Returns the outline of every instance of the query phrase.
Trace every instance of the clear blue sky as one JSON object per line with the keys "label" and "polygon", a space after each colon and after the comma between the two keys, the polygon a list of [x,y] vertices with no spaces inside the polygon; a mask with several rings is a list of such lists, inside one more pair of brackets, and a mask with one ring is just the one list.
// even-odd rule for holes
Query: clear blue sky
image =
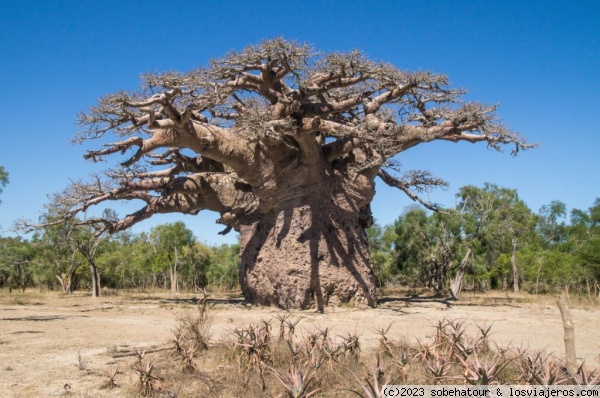
{"label": "clear blue sky", "polygon": [[[449,190],[432,193],[431,200],[450,206],[459,187],[469,184],[480,185],[487,181],[515,189],[534,211],[552,200],[563,200],[569,208],[588,208],[600,193],[600,130],[597,118],[600,111],[600,1],[594,1],[322,1],[290,2],[116,1],[5,1],[0,2],[0,162],[10,174],[10,182],[0,197],[0,224],[5,235],[17,217],[37,219],[49,194],[63,189],[71,179],[83,178],[97,167],[81,159],[86,147],[71,145],[76,113],[94,104],[99,96],[122,89],[135,90],[142,72],[192,69],[227,52],[275,35],[310,43],[321,51],[361,49],[373,59],[388,61],[403,69],[423,69],[447,74],[454,85],[469,89],[468,98],[486,103],[500,102],[499,113],[508,125],[542,146],[513,158],[507,153],[494,153],[482,145],[442,143],[430,143],[407,151],[399,157],[405,168],[427,168],[451,183]],[[152,225],[182,218],[198,237],[210,243],[234,242],[234,233],[222,238],[215,233],[222,227],[214,224],[217,214],[204,213],[195,217],[160,216],[137,225],[133,231],[149,230]],[[388,189],[379,183],[372,211],[381,224],[391,223],[411,201],[399,191]],[[123,215],[131,208],[114,206]]]}

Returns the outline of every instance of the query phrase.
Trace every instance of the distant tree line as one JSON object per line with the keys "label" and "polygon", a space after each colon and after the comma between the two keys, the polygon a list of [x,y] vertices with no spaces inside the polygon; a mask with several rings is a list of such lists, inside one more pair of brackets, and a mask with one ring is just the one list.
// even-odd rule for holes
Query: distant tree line
{"label": "distant tree line", "polygon": [[368,230],[372,257],[379,286],[394,284],[419,288],[429,288],[433,293],[446,294],[458,298],[464,289],[484,291],[489,289],[524,290],[534,294],[559,292],[564,289],[590,295],[599,293],[600,273],[600,197],[587,210],[573,209],[567,218],[566,204],[554,200],[534,213],[518,196],[517,191],[487,183],[483,187],[465,186],[458,191],[455,207],[434,212],[428,212],[417,206],[408,207],[392,225],[382,226],[376,224]]}
{"label": "distant tree line", "polygon": [[0,286],[11,289],[24,289],[33,286],[70,293],[79,289],[89,289],[94,297],[101,295],[103,288],[149,291],[168,290],[174,292],[199,290],[209,286],[233,290],[237,287],[239,245],[208,246],[198,241],[182,221],[155,226],[147,233],[136,234],[126,231],[107,236],[96,237],[90,228],[84,227],[73,228],[66,224],[58,224],[49,228],[27,240],[17,237],[0,237]]}
{"label": "distant tree line", "polygon": [[[573,209],[568,217],[565,204],[554,200],[535,213],[519,198],[517,191],[486,183],[483,187],[465,186],[456,193],[456,206],[431,212],[417,206],[409,206],[392,225],[382,226],[375,223],[367,232],[377,283],[381,287],[392,285],[421,289],[426,288],[435,294],[449,295],[458,299],[465,289],[480,291],[500,289],[533,293],[553,293],[566,289],[583,294],[599,295],[600,285],[600,197],[587,210]],[[97,237],[89,226],[58,223],[36,233],[29,240],[18,237],[0,237],[0,286],[11,290],[37,287],[69,293],[79,289],[87,289],[95,296],[102,295],[102,288],[150,291],[194,291],[206,288],[238,289],[239,244],[210,246],[199,241],[183,222],[157,225],[149,231],[138,234],[127,231]],[[113,211],[107,210],[102,216],[106,219],[117,218]],[[43,221],[50,224],[53,218],[49,213]]]}

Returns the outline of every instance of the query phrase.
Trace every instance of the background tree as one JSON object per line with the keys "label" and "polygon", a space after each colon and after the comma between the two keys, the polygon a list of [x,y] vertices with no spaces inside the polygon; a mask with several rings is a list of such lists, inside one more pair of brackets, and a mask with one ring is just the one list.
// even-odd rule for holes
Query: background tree
{"label": "background tree", "polygon": [[491,220],[495,227],[492,231],[492,240],[501,243],[510,238],[512,276],[514,292],[519,292],[519,271],[516,254],[519,246],[528,234],[532,233],[535,220],[530,210],[523,201],[520,200],[516,191],[511,189],[504,188],[500,188],[494,185],[489,185],[488,189],[494,191],[497,198],[497,202],[493,220]]}
{"label": "background tree", "polygon": [[429,215],[421,208],[409,208],[404,214],[399,217],[395,224],[396,234],[395,248],[397,255],[396,259],[398,268],[412,273],[420,279],[423,284],[437,294],[441,294],[445,291],[446,280],[450,271],[455,265],[456,255],[461,243],[461,225],[459,215],[448,212],[440,212]]}
{"label": "background tree", "polygon": [[586,212],[576,209],[572,210],[572,219],[569,231],[569,240],[571,241],[578,260],[585,270],[586,284],[588,275],[593,281],[600,297],[600,198],[596,198],[595,202]]}
{"label": "background tree", "polygon": [[379,223],[375,223],[366,230],[369,244],[369,251],[375,275],[377,286],[382,287],[392,281],[395,270],[396,263],[395,259],[394,244],[397,239],[394,225],[390,225],[383,227]]}
{"label": "background tree", "polygon": [[[7,173],[3,167],[4,166],[0,166],[0,194],[2,193],[3,189],[9,181],[8,176],[8,171]],[[1,199],[0,202],[1,204]]]}
{"label": "background tree", "polygon": [[93,298],[102,296],[101,271],[97,260],[101,250],[101,245],[106,242],[102,235],[96,235],[89,227],[84,224],[81,224],[69,232],[80,254],[85,258],[90,270],[90,287]]}
{"label": "background tree", "polygon": [[239,287],[239,282],[240,262],[239,257],[240,245],[238,244],[228,245],[224,244],[213,248],[212,247],[211,264],[207,271],[207,275],[208,283],[214,287],[231,290]]}
{"label": "background tree", "polygon": [[[510,260],[514,291],[519,292],[519,273],[516,254],[520,243],[525,236],[531,233],[534,226],[534,219],[528,207],[520,200],[516,191],[486,182],[482,188],[471,186],[462,187],[457,195],[459,199],[458,208],[463,214],[463,231],[467,247],[466,253],[458,265],[455,276],[451,284],[451,293],[454,298],[459,298],[463,280],[468,264],[469,257],[477,251],[484,256],[489,270],[502,253],[508,250],[511,254]],[[503,280],[503,284],[507,284],[508,275],[504,272],[501,276]]]}
{"label": "background tree", "polygon": [[[128,231],[123,231],[106,238],[103,244],[103,249],[98,257],[98,262],[103,265],[103,283],[105,287],[116,288],[131,288],[139,283],[135,279],[141,267],[136,262],[138,259],[135,246],[136,240],[132,233]],[[148,270],[140,270],[144,272]]]}
{"label": "background tree", "polygon": [[208,66],[185,73],[144,74],[141,91],[106,95],[79,120],[83,128],[74,141],[81,142],[112,134],[120,140],[84,156],[95,162],[115,153],[130,154],[120,165],[87,183],[76,182],[59,195],[64,205],[64,217],[69,217],[107,200],[141,200],[147,205],[119,220],[92,218],[80,221],[102,231],[117,232],[159,213],[179,212],[193,215],[205,209],[220,213],[226,231],[236,229],[241,235],[240,285],[247,300],[256,303],[301,308],[349,302],[376,306],[375,284],[365,231],[372,223],[370,212],[376,177],[430,208],[436,207],[419,198],[418,193],[446,183],[427,172],[411,170],[396,176],[392,156],[421,144],[437,140],[450,141],[485,142],[491,149],[500,150],[504,144],[514,144],[513,153],[533,146],[503,125],[495,114],[496,107],[461,100],[465,90],[450,87],[446,76],[429,72],[405,72],[389,64],[371,61],[360,52],[316,54],[310,46],[278,38],[266,41],[211,61]]}
{"label": "background tree", "polygon": [[6,238],[0,238],[0,276],[2,280],[2,285],[7,284],[9,288],[9,292],[12,292],[13,286],[15,285],[24,292],[27,285],[31,283],[34,275],[33,267],[35,266],[37,252],[35,245],[19,237],[8,237]]}
{"label": "background tree", "polygon": [[[74,237],[71,233],[72,227],[70,220],[69,221],[51,225],[34,234],[33,241],[38,243],[38,247],[41,252],[40,255],[47,267],[52,270],[53,277],[58,281],[61,286],[62,292],[66,294],[72,293],[78,284],[78,278],[77,273],[84,260],[79,251]],[[47,214],[41,217],[44,221],[51,223],[53,217]]]}
{"label": "background tree", "polygon": [[566,228],[565,224],[566,212],[566,204],[560,201],[553,201],[548,204],[541,207],[538,214],[537,226],[542,243],[546,246],[553,246],[566,241]]}
{"label": "background tree", "polygon": [[458,266],[450,287],[452,298],[459,299],[462,290],[464,277],[469,263],[469,259],[473,253],[474,249],[485,246],[486,242],[485,238],[489,235],[487,229],[493,216],[493,212],[495,205],[495,198],[493,194],[487,190],[478,188],[474,186],[467,186],[460,188],[458,195],[459,202],[456,208],[463,214],[463,231],[467,248],[466,252]]}
{"label": "background tree", "polygon": [[194,243],[194,237],[192,231],[187,228],[183,222],[175,222],[175,223],[159,225],[153,228],[150,233],[150,240],[153,244],[155,248],[155,254],[159,257],[160,261],[167,263],[169,267],[169,278],[172,293],[179,293],[178,274],[185,248],[189,249]]}
{"label": "background tree", "polygon": [[207,287],[208,283],[208,278],[207,273],[212,261],[212,252],[210,248],[203,244],[195,240],[193,240],[190,245],[184,247],[183,256],[184,260],[188,265],[189,274],[187,279],[190,281],[190,290],[198,291]]}

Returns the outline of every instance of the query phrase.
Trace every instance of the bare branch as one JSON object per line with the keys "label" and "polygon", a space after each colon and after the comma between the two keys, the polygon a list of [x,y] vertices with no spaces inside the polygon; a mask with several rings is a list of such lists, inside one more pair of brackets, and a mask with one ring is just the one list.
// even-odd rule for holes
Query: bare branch
{"label": "bare branch", "polygon": [[[411,185],[408,185],[412,182],[403,181],[392,176],[384,170],[380,169],[377,174],[384,182],[390,186],[395,187],[401,190],[410,198],[414,201],[416,201],[428,209],[438,212],[442,212],[439,205],[428,202],[424,200],[410,190]],[[421,190],[423,190],[425,184],[426,186],[426,181],[421,179],[416,180],[411,183],[417,183]]]}

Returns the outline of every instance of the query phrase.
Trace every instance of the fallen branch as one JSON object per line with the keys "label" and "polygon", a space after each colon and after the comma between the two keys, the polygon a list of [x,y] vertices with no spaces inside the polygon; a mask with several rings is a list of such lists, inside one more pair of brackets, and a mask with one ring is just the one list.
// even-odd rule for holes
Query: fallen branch
{"label": "fallen branch", "polygon": [[145,354],[162,351],[171,349],[172,348],[169,344],[169,346],[158,347],[145,349],[139,349],[121,352],[114,353],[111,357],[116,358],[139,355],[137,354],[140,352],[144,352]]}

